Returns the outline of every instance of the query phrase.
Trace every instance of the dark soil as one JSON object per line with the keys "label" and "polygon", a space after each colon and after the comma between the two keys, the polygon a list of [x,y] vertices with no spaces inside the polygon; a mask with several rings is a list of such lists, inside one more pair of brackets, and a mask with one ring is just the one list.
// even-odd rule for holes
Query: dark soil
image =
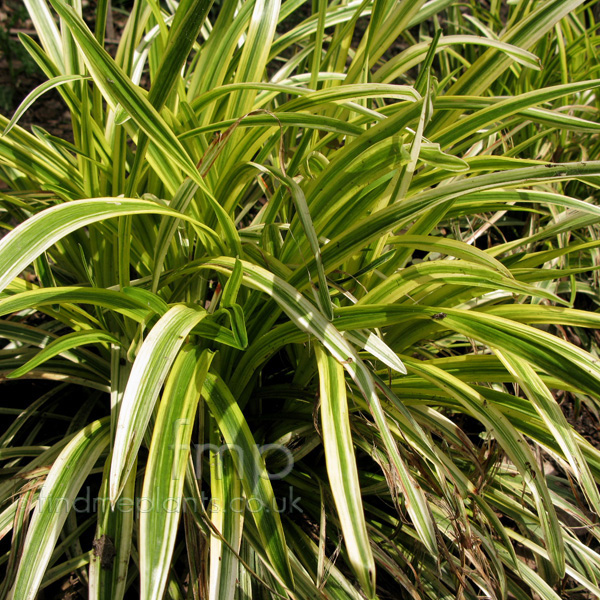
{"label": "dark soil", "polygon": [[[10,118],[27,95],[48,79],[20,43],[19,35],[26,35],[39,42],[33,25],[21,0],[0,0],[0,114]],[[20,118],[19,125],[30,131],[32,125],[42,128],[52,135],[72,143],[73,137],[70,115],[66,105],[57,90],[50,90],[35,102]],[[128,4],[126,0],[112,0],[113,14],[107,26],[106,47],[110,54],[116,50],[116,42],[126,21]],[[96,0],[83,0],[84,18],[92,29],[95,19]]]}
{"label": "dark soil", "polygon": [[[19,105],[28,94],[47,79],[21,44],[18,34],[28,35],[37,41],[31,21],[27,18],[27,14],[20,1],[8,0],[0,5],[0,112],[7,117],[11,117]],[[57,90],[50,90],[23,115],[19,124],[29,130],[34,125],[41,127],[53,135],[72,142],[72,131],[69,113]]]}

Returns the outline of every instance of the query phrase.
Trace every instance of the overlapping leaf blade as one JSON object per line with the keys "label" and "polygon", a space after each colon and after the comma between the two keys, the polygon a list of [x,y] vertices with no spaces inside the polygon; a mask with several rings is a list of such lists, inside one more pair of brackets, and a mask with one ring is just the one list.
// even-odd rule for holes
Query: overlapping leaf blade
{"label": "overlapping leaf blade", "polygon": [[162,386],[173,363],[188,334],[207,314],[205,310],[195,306],[175,305],[158,321],[142,344],[131,371],[119,411],[119,418],[115,435],[110,477],[110,499],[113,504],[117,501],[131,471]]}
{"label": "overlapping leaf blade", "polygon": [[12,591],[12,597],[32,600],[36,597],[44,574],[44,568],[49,562],[64,522],[79,490],[101,453],[108,446],[110,439],[109,420],[105,418],[89,425],[80,431],[61,452],[50,471],[40,492],[40,496],[27,535],[24,546],[24,552]]}

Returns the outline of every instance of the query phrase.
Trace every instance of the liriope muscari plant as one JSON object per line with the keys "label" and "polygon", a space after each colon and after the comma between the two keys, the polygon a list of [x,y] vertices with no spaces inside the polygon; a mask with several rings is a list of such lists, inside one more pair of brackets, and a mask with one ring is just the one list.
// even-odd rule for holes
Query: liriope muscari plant
{"label": "liriope muscari plant", "polygon": [[[600,597],[599,496],[600,454],[568,421],[565,408],[597,414],[600,380],[596,338],[599,205],[595,201],[599,181],[597,28],[592,4],[577,0],[457,3],[451,0],[248,0],[237,2],[135,0],[116,47],[104,39],[110,1],[98,0],[91,30],[81,0],[24,0],[37,35],[20,34],[20,41],[49,79],[22,102],[12,119],[0,115],[0,202],[4,232],[0,244],[0,367],[4,428],[0,435],[0,532],[12,547],[2,558],[4,597],[31,600],[74,574],[90,599],[159,599],[537,598]],[[19,127],[21,115],[55,87],[71,114],[73,141],[62,140],[40,126]]]}

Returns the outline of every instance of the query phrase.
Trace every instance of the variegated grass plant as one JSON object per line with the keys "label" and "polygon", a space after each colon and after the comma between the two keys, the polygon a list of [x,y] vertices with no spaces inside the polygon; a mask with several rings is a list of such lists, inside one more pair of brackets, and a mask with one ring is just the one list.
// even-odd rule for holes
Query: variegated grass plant
{"label": "variegated grass plant", "polygon": [[[451,0],[226,0],[135,1],[117,47],[104,44],[109,1],[98,0],[93,31],[82,20],[81,0],[24,0],[38,35],[19,38],[49,80],[28,97],[12,120],[0,116],[0,197],[5,235],[0,242],[0,366],[4,427],[0,437],[0,532],[13,546],[2,558],[4,597],[27,600],[75,571],[90,600],[153,599],[541,598],[600,597],[599,452],[569,424],[558,400],[597,414],[600,372],[593,331],[600,323],[598,312],[573,308],[597,304],[599,161],[597,30],[592,3],[575,0],[455,3]],[[59,139],[39,126],[27,131],[17,124],[21,114],[50,88],[57,88],[71,113],[74,142]],[[85,514],[75,508],[87,489],[99,503]],[[563,334],[578,331],[579,346]]]}

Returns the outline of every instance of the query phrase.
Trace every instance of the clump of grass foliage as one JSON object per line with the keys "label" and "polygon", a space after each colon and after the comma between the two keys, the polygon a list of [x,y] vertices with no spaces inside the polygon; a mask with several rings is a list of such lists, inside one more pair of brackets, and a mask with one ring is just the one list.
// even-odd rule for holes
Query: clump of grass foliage
{"label": "clump of grass foliage", "polygon": [[[594,200],[600,173],[598,72],[594,3],[575,0],[460,2],[449,0],[225,0],[135,0],[118,46],[104,44],[109,2],[98,0],[93,31],[82,19],[81,0],[24,0],[38,35],[19,40],[48,78],[9,120],[0,116],[0,202],[4,235],[0,243],[2,417],[7,424],[0,436],[0,531],[12,548],[1,557],[4,596],[27,600],[75,572],[91,599],[408,598],[439,599],[600,597],[599,452],[569,424],[559,400],[595,416],[600,398],[600,373],[594,329],[600,327],[597,287],[600,208]],[[74,142],[59,139],[38,126],[28,132],[18,125],[19,116],[49,88],[57,88],[71,113]],[[86,493],[99,501],[93,509],[76,510]]]}

